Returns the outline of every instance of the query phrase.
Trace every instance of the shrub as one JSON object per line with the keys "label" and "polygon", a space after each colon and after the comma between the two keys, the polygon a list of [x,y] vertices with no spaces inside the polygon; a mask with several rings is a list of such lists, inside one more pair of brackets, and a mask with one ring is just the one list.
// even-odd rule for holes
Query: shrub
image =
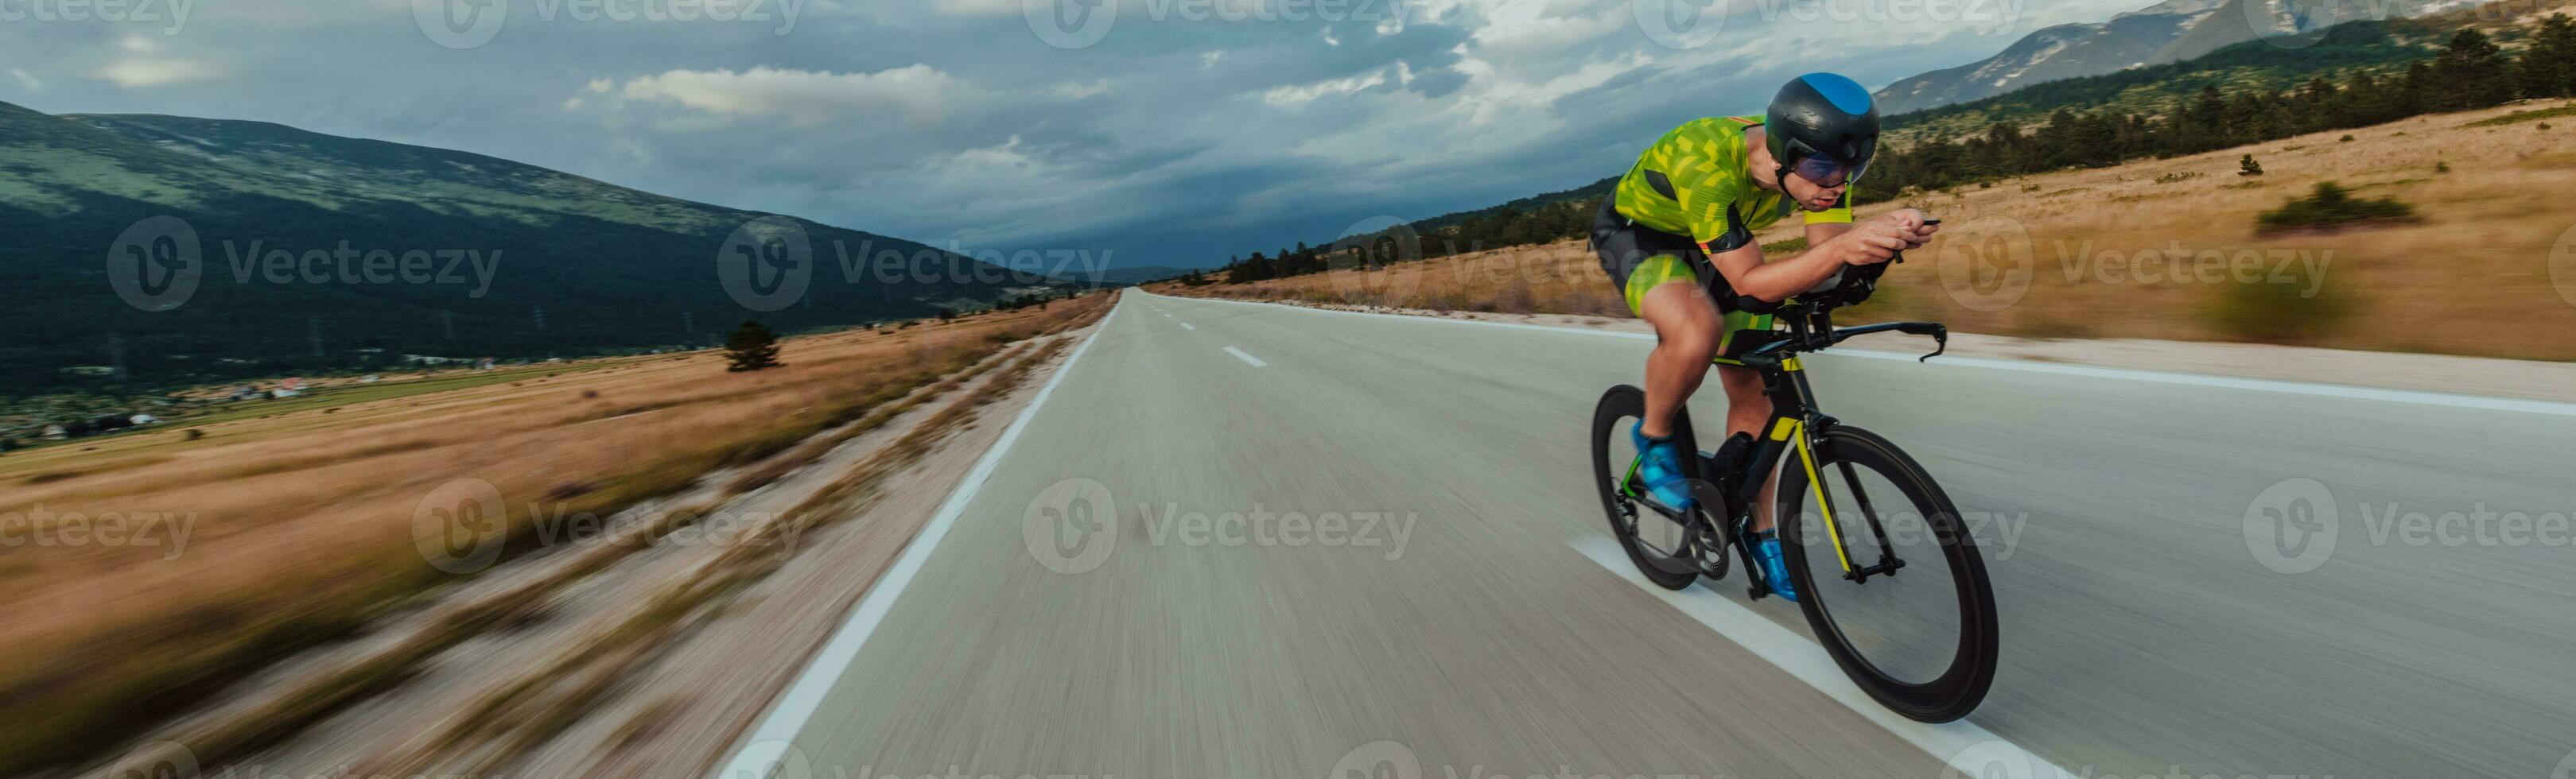
{"label": "shrub", "polygon": [[779,352],[778,340],[772,331],[755,321],[746,320],[729,336],[726,348],[729,372],[750,371],[782,366],[777,360]]}
{"label": "shrub", "polygon": [[2204,173],[2187,171],[2163,174],[2156,177],[2154,182],[2159,184],[2172,183],[2202,177]]}
{"label": "shrub", "polygon": [[2332,181],[2318,182],[2311,196],[2288,201],[2281,209],[2262,212],[2258,217],[2258,235],[2290,231],[2328,229],[2348,225],[2385,224],[2420,221],[2412,207],[2393,198],[2370,199],[2352,197],[2349,191]]}
{"label": "shrub", "polygon": [[2240,161],[2240,169],[2238,176],[2259,176],[2264,174],[2263,167],[2249,154],[2245,154]]}
{"label": "shrub", "polygon": [[2355,141],[2355,136],[2351,134],[2345,134],[2339,138],[2338,142],[2347,143]]}
{"label": "shrub", "polygon": [[2283,284],[2266,278],[2264,282],[2229,284],[2206,314],[2213,326],[2227,336],[2249,341],[2291,343],[2320,340],[2336,332],[2352,312],[2351,301],[2331,287],[2302,277]]}

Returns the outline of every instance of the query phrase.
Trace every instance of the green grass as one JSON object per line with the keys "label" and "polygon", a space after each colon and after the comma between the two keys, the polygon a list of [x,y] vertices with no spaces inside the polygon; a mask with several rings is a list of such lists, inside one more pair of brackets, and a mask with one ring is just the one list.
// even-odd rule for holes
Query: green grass
{"label": "green grass", "polygon": [[2508,114],[2463,124],[2463,128],[2501,126],[2530,121],[2567,116],[2576,116],[2576,103],[2567,106],[2531,111],[2515,111]]}

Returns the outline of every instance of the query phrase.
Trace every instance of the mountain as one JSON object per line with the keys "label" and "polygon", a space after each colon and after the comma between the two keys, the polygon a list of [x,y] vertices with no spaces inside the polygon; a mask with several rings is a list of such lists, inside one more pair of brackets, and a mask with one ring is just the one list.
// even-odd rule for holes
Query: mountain
{"label": "mountain", "polygon": [[[1883,114],[1899,114],[1981,99],[2043,82],[2113,73],[2126,69],[2190,60],[2231,45],[2269,38],[2281,42],[2284,52],[2308,45],[2323,29],[2338,23],[2387,18],[2396,6],[2289,0],[2168,0],[2097,24],[2065,24],[2034,31],[1990,58],[1899,80],[1876,92]],[[2409,6],[2403,10],[2423,14],[2467,4],[2475,0],[2457,0]]]}
{"label": "mountain", "polygon": [[[1008,271],[918,243],[796,219],[676,199],[521,163],[457,151],[327,135],[270,123],[149,115],[51,115],[0,102],[0,235],[0,371],[0,389],[56,381],[63,366],[125,364],[139,377],[336,367],[408,353],[499,357],[583,354],[713,340],[750,317],[783,331],[930,315],[942,308],[974,307],[1064,281]],[[185,279],[186,249],[195,251],[197,287],[175,305],[154,297],[132,304],[115,279]],[[718,278],[729,249],[738,278],[734,288],[780,293],[781,311],[754,311]],[[800,297],[774,283],[795,278],[790,247],[800,231],[810,252],[808,291]],[[746,266],[746,251],[765,251],[773,261]]]}

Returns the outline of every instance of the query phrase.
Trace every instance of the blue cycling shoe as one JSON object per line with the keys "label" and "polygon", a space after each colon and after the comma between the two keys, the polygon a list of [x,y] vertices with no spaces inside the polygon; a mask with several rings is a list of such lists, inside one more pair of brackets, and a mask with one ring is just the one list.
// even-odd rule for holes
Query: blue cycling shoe
{"label": "blue cycling shoe", "polygon": [[1753,556],[1762,569],[1774,594],[1792,603],[1800,602],[1792,580],[1776,530],[1768,530],[1756,534],[1753,549]]}
{"label": "blue cycling shoe", "polygon": [[1642,457],[1635,474],[1653,502],[1676,511],[1689,511],[1695,504],[1681,461],[1682,454],[1671,437],[1651,438],[1642,433],[1642,421],[1632,428],[1632,441]]}

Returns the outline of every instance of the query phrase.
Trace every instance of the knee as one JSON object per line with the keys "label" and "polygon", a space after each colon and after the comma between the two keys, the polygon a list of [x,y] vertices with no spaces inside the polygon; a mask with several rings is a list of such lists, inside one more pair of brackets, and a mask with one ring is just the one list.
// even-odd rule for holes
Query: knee
{"label": "knee", "polygon": [[1699,361],[1705,361],[1714,356],[1718,347],[1718,338],[1712,328],[1691,324],[1660,335],[1663,343]]}

